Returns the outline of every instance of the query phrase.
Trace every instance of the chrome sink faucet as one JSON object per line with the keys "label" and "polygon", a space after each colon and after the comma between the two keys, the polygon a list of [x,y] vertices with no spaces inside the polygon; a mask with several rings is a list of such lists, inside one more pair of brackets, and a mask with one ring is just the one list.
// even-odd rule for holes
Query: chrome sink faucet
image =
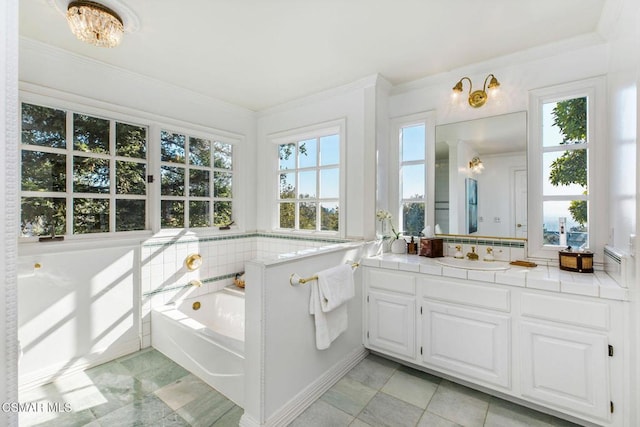
{"label": "chrome sink faucet", "polygon": [[471,252],[467,253],[466,256],[469,260],[478,260],[479,258],[478,254],[475,251],[475,246],[471,246]]}

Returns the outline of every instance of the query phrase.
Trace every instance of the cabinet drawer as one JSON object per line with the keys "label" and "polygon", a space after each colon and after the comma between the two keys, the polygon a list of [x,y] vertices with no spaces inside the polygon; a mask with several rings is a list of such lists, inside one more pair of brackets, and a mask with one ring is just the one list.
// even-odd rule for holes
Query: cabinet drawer
{"label": "cabinet drawer", "polygon": [[383,270],[378,270],[368,269],[368,287],[374,289],[378,289],[415,296],[416,292],[416,280],[414,275],[395,272],[391,272]]}
{"label": "cabinet drawer", "polygon": [[422,279],[422,295],[426,298],[433,299],[482,308],[502,311],[505,312],[510,312],[510,291],[506,289],[499,289],[471,284],[465,284],[445,279]]}
{"label": "cabinet drawer", "polygon": [[604,330],[610,330],[610,313],[609,306],[605,303],[565,298],[559,296],[543,295],[526,293],[522,295],[522,315],[528,317],[564,323],[579,326]]}

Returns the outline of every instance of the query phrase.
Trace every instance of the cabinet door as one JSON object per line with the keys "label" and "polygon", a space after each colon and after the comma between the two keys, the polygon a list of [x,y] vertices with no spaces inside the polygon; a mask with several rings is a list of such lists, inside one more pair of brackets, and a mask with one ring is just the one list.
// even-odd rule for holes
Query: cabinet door
{"label": "cabinet door", "polygon": [[522,392],[523,396],[550,406],[574,411],[602,419],[609,419],[609,414],[608,341],[604,335],[533,323],[523,322],[521,326],[521,362]]}
{"label": "cabinet door", "polygon": [[373,349],[377,349],[415,360],[415,341],[416,325],[415,297],[376,291],[370,291],[368,295],[368,344]]}
{"label": "cabinet door", "polygon": [[473,309],[457,307],[452,305],[423,300],[422,330],[422,361],[429,366],[442,368],[465,379],[480,380],[510,389],[510,317]]}

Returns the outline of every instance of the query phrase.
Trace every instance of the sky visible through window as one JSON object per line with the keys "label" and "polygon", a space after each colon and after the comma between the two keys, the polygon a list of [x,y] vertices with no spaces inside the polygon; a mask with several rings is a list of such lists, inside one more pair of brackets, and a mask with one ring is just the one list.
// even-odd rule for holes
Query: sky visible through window
{"label": "sky visible through window", "polygon": [[422,165],[407,165],[402,167],[402,199],[413,198],[423,198],[425,191],[424,187],[425,179],[425,170],[424,166],[425,154],[425,126],[421,123],[420,125],[410,126],[402,128],[402,162],[415,161],[421,161]]}

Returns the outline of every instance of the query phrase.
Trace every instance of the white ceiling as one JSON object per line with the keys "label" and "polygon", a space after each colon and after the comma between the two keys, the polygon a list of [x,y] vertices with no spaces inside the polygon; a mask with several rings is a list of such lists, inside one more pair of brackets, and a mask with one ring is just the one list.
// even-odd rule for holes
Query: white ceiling
{"label": "white ceiling", "polygon": [[97,60],[254,110],[259,110],[379,73],[395,85],[404,83],[516,52],[596,32],[605,3],[615,0],[182,0],[103,0],[104,4],[117,10],[125,4],[138,18],[140,28],[126,34],[122,44],[114,49],[98,48],[78,41],[70,32],[61,11],[69,0],[20,0],[20,34]]}

